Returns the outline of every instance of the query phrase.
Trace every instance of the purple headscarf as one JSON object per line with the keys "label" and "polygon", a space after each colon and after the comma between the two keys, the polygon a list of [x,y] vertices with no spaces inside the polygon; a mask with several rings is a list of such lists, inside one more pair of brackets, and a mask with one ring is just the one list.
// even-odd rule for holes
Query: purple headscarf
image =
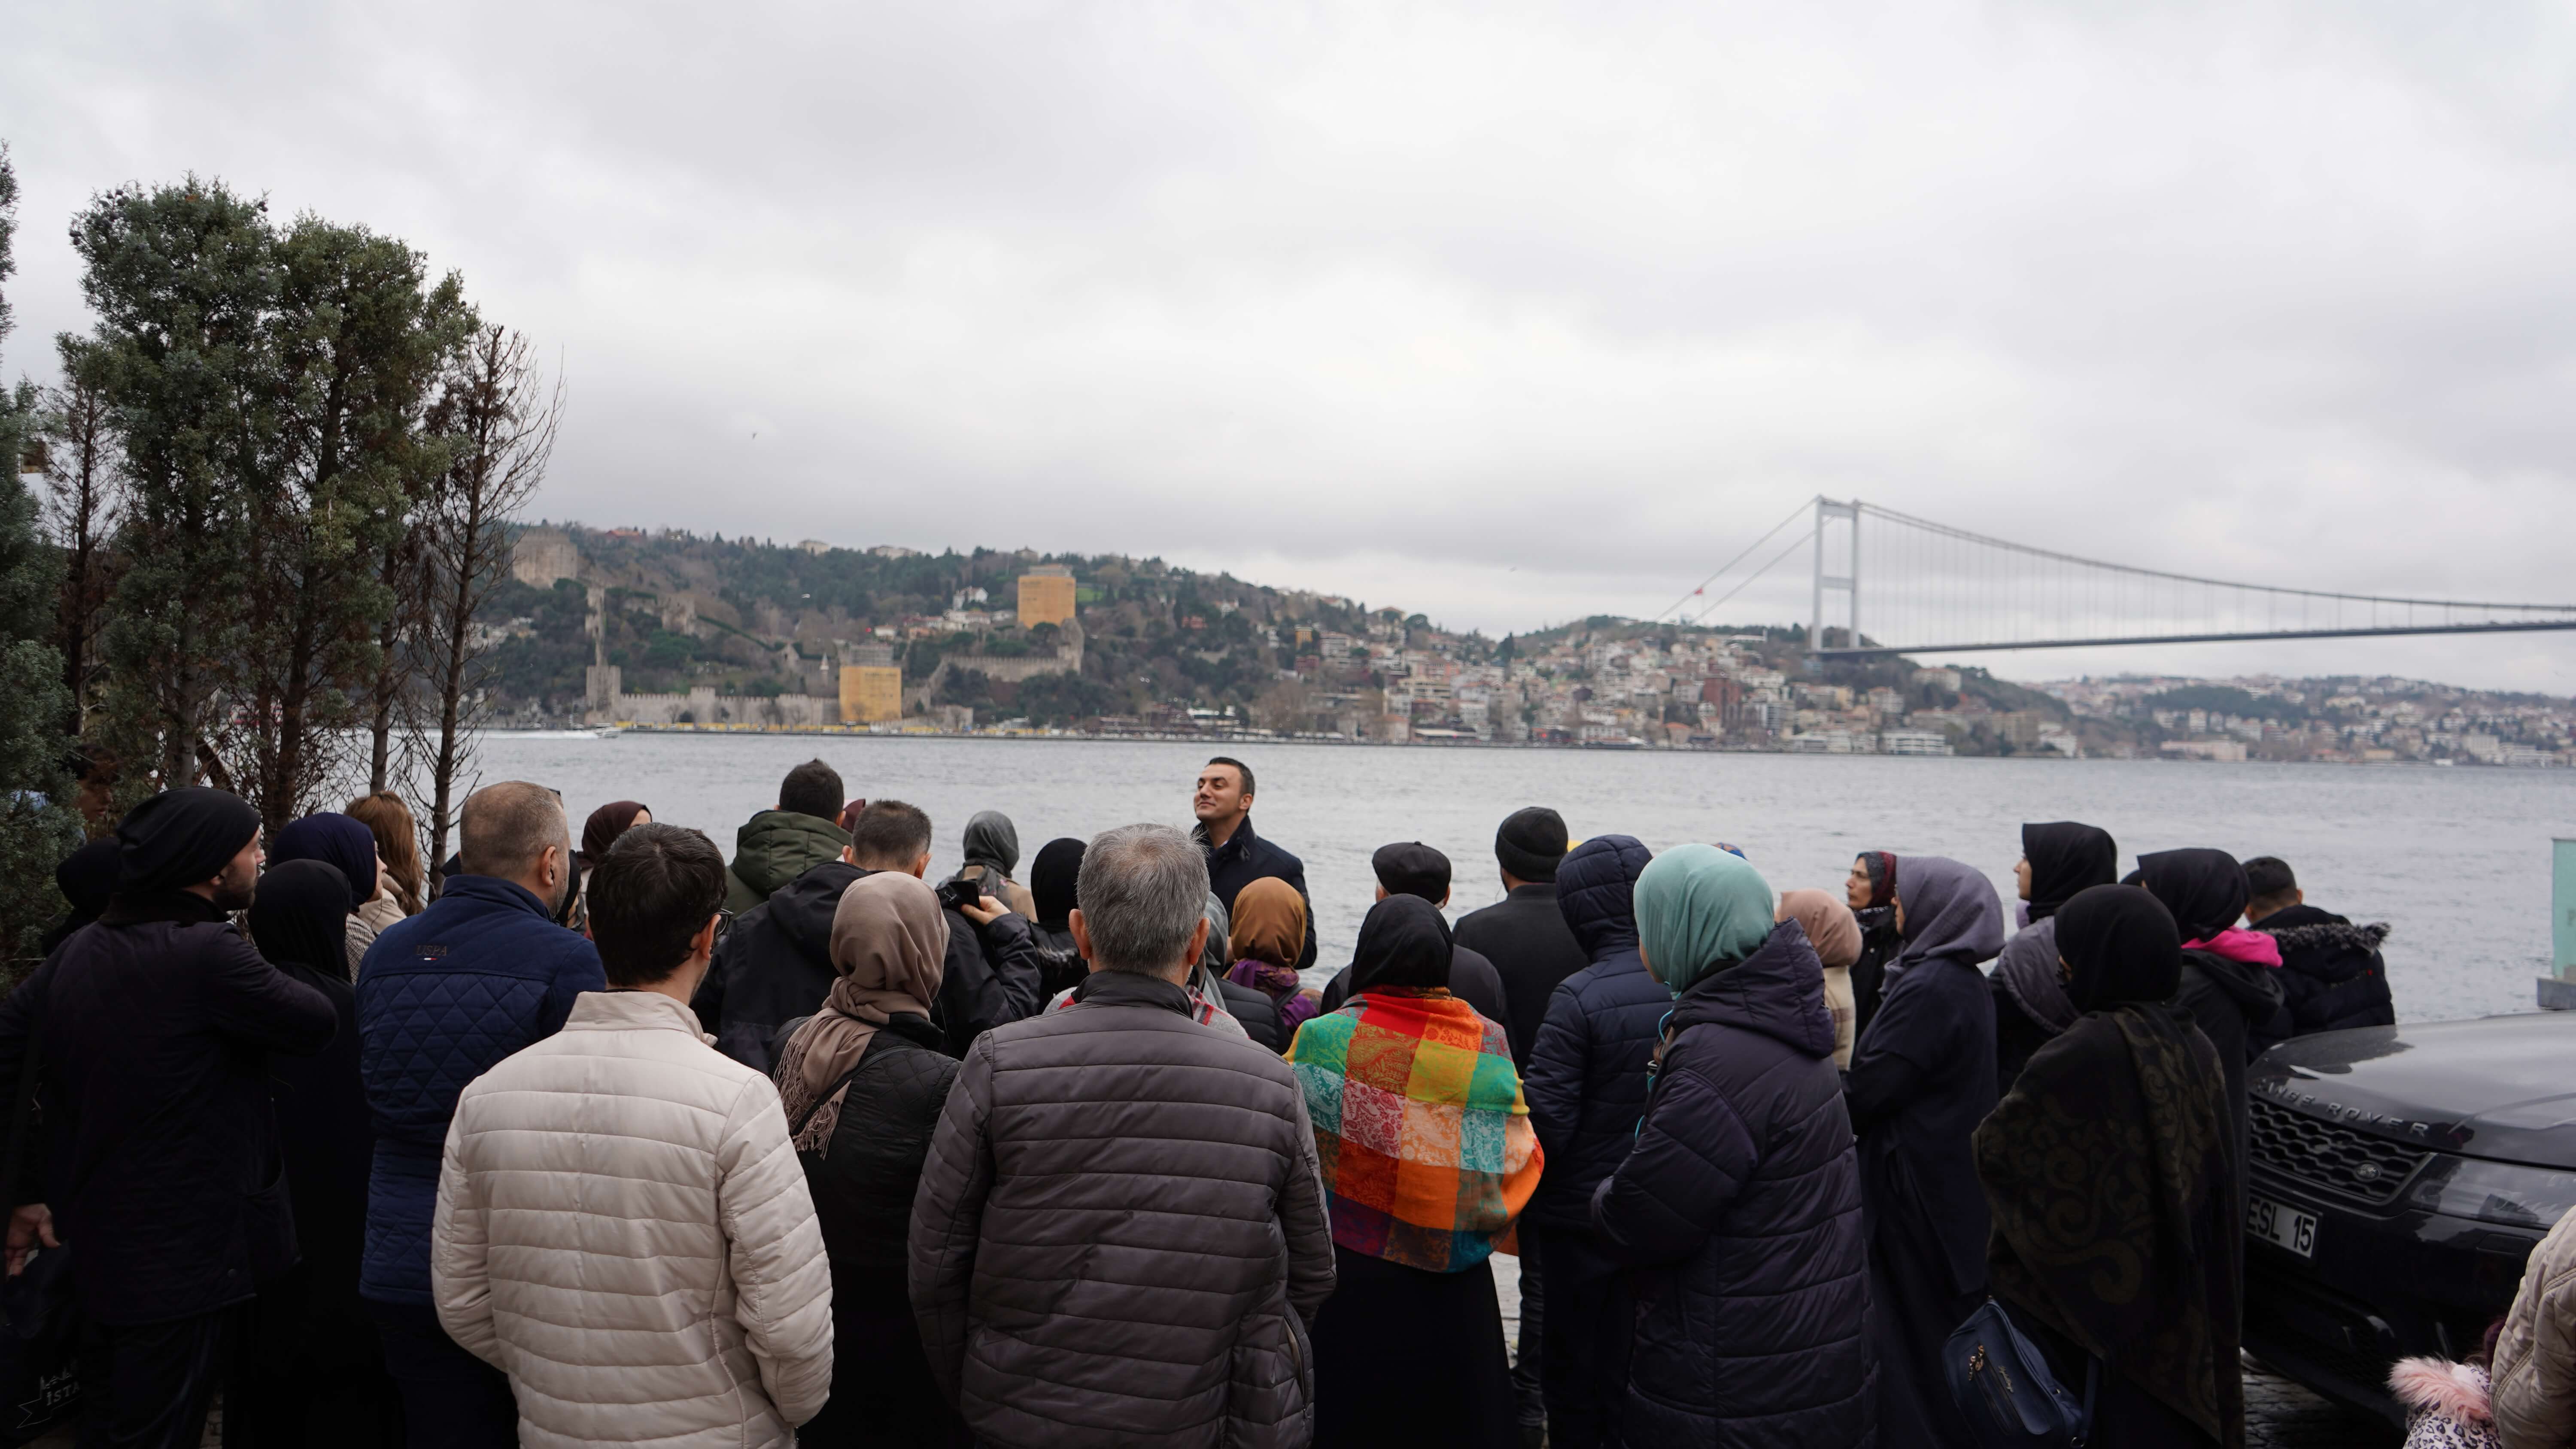
{"label": "purple headscarf", "polygon": [[1904,856],[1898,897],[1902,905],[1904,945],[1898,966],[1906,968],[1927,960],[1948,959],[1973,966],[1996,957],[2004,946],[2003,914],[1997,892],[1985,875],[1958,861],[1940,856]]}
{"label": "purple headscarf", "polygon": [[377,857],[375,837],[366,824],[348,815],[335,812],[316,812],[284,826],[269,843],[268,858],[272,866],[300,860],[314,860],[336,866],[349,883],[354,906],[374,897],[377,890]]}

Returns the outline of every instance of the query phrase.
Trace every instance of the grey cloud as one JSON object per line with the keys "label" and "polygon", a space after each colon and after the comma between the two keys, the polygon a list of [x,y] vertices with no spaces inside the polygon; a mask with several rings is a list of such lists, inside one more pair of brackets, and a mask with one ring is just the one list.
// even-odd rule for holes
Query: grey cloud
{"label": "grey cloud", "polygon": [[[43,370],[42,336],[81,321],[59,220],[98,186],[195,170],[408,237],[564,360],[575,404],[543,511],[758,535],[1129,550],[1354,592],[1495,631],[1599,611],[1652,611],[1809,493],[1855,495],[2012,539],[2170,568],[2380,592],[2561,596],[2576,444],[2576,282],[2562,262],[2576,207],[2576,22],[2540,4],[2437,17],[2402,6],[1583,7],[586,6],[36,6],[17,0],[0,66],[0,118],[29,190],[15,369]],[[2438,648],[2384,645],[2010,659],[1998,668],[2265,667],[2413,659],[2492,682],[2576,688],[2576,665],[2546,638]],[[1804,581],[1787,567],[1739,601],[1785,619],[1804,614]]]}

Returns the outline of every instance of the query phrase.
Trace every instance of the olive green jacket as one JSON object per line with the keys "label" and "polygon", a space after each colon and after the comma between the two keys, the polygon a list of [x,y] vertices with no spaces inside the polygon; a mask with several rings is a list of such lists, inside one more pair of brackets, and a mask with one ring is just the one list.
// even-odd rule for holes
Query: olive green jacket
{"label": "olive green jacket", "polygon": [[726,908],[738,916],[765,903],[773,892],[817,864],[840,857],[851,837],[831,821],[793,812],[766,810],[755,815],[737,831],[737,849],[729,871]]}

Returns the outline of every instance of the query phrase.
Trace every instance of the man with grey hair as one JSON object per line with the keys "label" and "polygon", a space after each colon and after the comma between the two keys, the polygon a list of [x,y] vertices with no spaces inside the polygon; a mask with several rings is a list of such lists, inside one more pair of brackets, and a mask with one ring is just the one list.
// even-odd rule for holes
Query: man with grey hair
{"label": "man with grey hair", "polygon": [[578,995],[608,989],[601,959],[590,941],[554,923],[574,878],[568,821],[553,791],[528,782],[503,782],[469,795],[461,811],[461,867],[428,910],[388,927],[366,953],[355,986],[362,1081],[373,1120],[375,1141],[359,1292],[376,1323],[413,1444],[509,1446],[518,1442],[518,1412],[507,1376],[453,1342],[438,1321],[430,1280],[430,1236],[443,1148],[461,1091],[499,1062],[562,1028]]}
{"label": "man with grey hair", "polygon": [[1207,936],[1205,853],[1170,827],[1137,824],[1100,834],[1085,850],[1069,927],[1091,971],[1067,1008],[989,1030],[969,1048],[933,1138],[911,1218],[908,1289],[933,1373],[980,1441],[1068,1449],[1131,1444],[1301,1446],[1311,1442],[1313,1385],[1307,1326],[1334,1286],[1333,1254],[1312,1129],[1293,1071],[1274,1053],[1195,1023],[1186,990]]}

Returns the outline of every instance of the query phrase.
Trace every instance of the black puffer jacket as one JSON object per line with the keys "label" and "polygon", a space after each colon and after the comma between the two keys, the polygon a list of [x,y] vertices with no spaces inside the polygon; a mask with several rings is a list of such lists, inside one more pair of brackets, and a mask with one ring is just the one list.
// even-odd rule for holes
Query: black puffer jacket
{"label": "black puffer jacket", "polygon": [[1312,1438],[1312,1355],[1305,1328],[1334,1286],[1334,1261],[1311,1124],[1292,1069],[1273,1052],[1197,1024],[1181,987],[1132,972],[1091,974],[1070,1006],[988,1032],[974,1043],[947,1097],[910,1218],[909,1291],[933,1374],[982,1442],[1061,1449],[1122,1445],[1296,1447]]}
{"label": "black puffer jacket", "polygon": [[804,1427],[803,1444],[941,1445],[965,1442],[965,1427],[936,1389],[911,1311],[907,1285],[909,1224],[924,1159],[959,1062],[944,1054],[944,1036],[922,1016],[902,1015],[877,1032],[852,1074],[827,1153],[799,1153],[829,1259],[833,1291],[834,1363],[831,1398],[822,1421]]}
{"label": "black puffer jacket", "polygon": [[830,961],[830,932],[841,895],[867,871],[836,860],[814,865],[770,894],[766,901],[740,916],[716,947],[707,972],[691,1002],[703,1029],[716,1037],[717,1050],[765,1074],[775,1066],[770,1045],[783,1025],[818,1011],[837,974]]}
{"label": "black puffer jacket", "polygon": [[1665,1057],[1634,1149],[1596,1192],[1593,1219],[1615,1254],[1639,1265],[1637,1327],[1624,1420],[1626,1442],[1639,1445],[1860,1446],[1874,1433],[1874,1369],[1867,1341],[1867,1254],[1856,1152],[1833,1052],[1836,1034],[1824,999],[1821,963],[1798,923],[1785,922],[1741,965],[1704,977],[1674,1004]]}
{"label": "black puffer jacket", "polygon": [[2302,903],[2266,916],[2253,928],[2274,937],[2283,957],[2283,985],[2292,1035],[2350,1028],[2394,1025],[2393,1003],[2380,950],[2390,931],[2386,924],[2355,925],[2348,919]]}
{"label": "black puffer jacket", "polygon": [[1593,1190],[1629,1152],[1647,1095],[1646,1069],[1672,995],[1646,972],[1638,947],[1632,900],[1633,886],[1652,854],[1634,837],[1611,835],[1588,840],[1565,858],[1558,874],[1559,905],[1566,923],[1593,963],[1567,978],[1553,993],[1524,1070],[1524,1095],[1545,1155],[1546,1169],[1527,1214],[1543,1224],[1590,1234]]}

